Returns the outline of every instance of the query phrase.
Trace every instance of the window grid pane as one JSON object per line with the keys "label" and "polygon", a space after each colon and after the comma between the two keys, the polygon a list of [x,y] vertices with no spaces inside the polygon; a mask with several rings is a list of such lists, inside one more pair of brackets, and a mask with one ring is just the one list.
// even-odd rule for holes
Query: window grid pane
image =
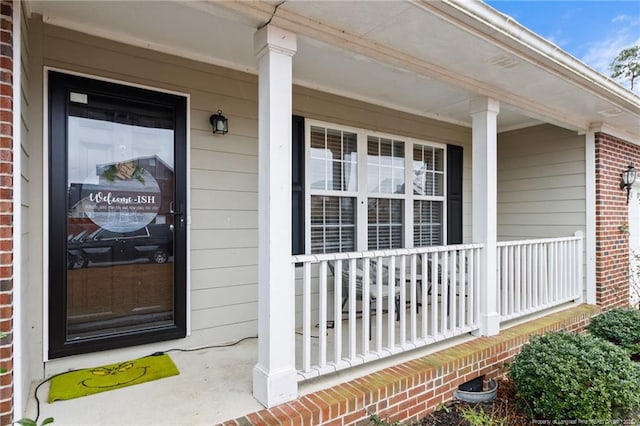
{"label": "window grid pane", "polygon": [[413,185],[413,193],[416,195],[433,196],[443,196],[444,192],[444,149],[423,145],[415,144],[413,152],[413,174],[414,178]]}
{"label": "window grid pane", "polygon": [[355,251],[355,199],[350,197],[316,196],[311,195],[311,253],[325,253]]}
{"label": "window grid pane", "polygon": [[443,201],[414,200],[414,247],[441,245],[442,241]]}
{"label": "window grid pane", "polygon": [[399,248],[403,247],[403,200],[395,199],[368,198],[368,250],[378,249]]}
{"label": "window grid pane", "polygon": [[311,168],[310,174],[311,182],[311,188],[320,190],[357,191],[357,135],[354,133],[312,126],[310,146]]}
{"label": "window grid pane", "polygon": [[370,193],[383,194],[404,194],[405,180],[404,142],[385,138],[380,138],[372,136],[368,136],[367,145],[368,188]]}

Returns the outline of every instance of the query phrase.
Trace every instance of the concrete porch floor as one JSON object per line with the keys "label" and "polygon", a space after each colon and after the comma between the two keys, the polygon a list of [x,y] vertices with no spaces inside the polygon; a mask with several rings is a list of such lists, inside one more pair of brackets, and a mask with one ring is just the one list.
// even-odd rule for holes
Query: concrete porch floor
{"label": "concrete porch floor", "polygon": [[[180,371],[180,375],[67,401],[46,402],[49,388],[48,383],[42,386],[38,393],[40,400],[40,420],[54,416],[55,424],[66,425],[212,425],[224,422],[228,424],[270,424],[248,414],[271,412],[262,407],[252,396],[252,370],[257,360],[257,339],[248,339],[233,346],[200,350],[191,352],[170,352],[171,357]],[[421,359],[449,357],[448,353],[469,344],[486,346],[488,340],[502,343],[517,336],[524,342],[529,334],[552,329],[562,324],[570,324],[578,313],[588,318],[598,310],[593,307],[572,305],[536,316],[537,320],[531,317],[513,324],[497,336],[490,338],[477,338],[470,335],[464,335],[423,348],[304,382],[299,387],[300,401],[323,389],[349,382],[393,366]],[[36,407],[32,389],[27,413],[30,418],[35,418]],[[308,424],[324,424],[325,419],[317,423],[312,421]],[[312,412],[310,419],[315,418]]]}
{"label": "concrete porch floor", "polygon": [[[66,401],[46,402],[50,384],[43,385],[38,392],[40,400],[40,420],[53,416],[56,424],[68,426],[109,425],[115,426],[134,425],[211,425],[264,408],[252,397],[252,371],[257,359],[257,339],[249,339],[230,347],[207,349],[190,352],[171,352],[170,355],[179,370],[179,375],[124,388]],[[27,413],[31,418],[35,417],[36,408],[32,390]]]}

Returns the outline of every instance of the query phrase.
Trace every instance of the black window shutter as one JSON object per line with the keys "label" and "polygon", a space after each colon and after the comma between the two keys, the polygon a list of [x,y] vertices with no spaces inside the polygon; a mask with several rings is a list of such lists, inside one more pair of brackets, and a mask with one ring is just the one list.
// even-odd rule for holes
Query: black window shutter
{"label": "black window shutter", "polygon": [[304,192],[304,180],[305,172],[304,168],[305,162],[305,145],[304,141],[305,131],[304,117],[294,115],[292,118],[292,255],[304,254],[305,248],[305,237],[304,233],[305,229],[304,210],[305,205]]}
{"label": "black window shutter", "polygon": [[463,173],[463,147],[452,145],[447,145],[447,244],[461,244],[463,239],[462,214],[462,195]]}

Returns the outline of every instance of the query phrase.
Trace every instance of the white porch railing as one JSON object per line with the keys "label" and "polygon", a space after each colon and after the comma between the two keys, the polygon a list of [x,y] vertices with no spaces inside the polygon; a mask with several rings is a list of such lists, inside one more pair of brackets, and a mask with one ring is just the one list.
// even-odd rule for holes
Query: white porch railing
{"label": "white porch railing", "polygon": [[497,270],[500,320],[503,321],[515,318],[581,298],[583,294],[583,235],[579,230],[573,237],[501,242],[497,242]]}
{"label": "white porch railing", "polygon": [[296,287],[296,367],[299,379],[303,380],[343,369],[476,330],[479,310],[478,285],[480,244],[461,245],[362,252],[294,256],[292,260]]}

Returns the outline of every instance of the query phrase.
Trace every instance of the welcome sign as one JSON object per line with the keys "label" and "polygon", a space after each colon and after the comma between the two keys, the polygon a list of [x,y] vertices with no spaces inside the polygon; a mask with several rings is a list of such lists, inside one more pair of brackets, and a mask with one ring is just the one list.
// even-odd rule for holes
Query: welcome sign
{"label": "welcome sign", "polygon": [[86,216],[99,226],[108,230],[121,233],[134,231],[143,227],[152,222],[159,212],[161,201],[161,191],[156,179],[146,170],[132,161],[97,167],[99,179],[99,184],[83,184],[81,191],[81,209]]}

